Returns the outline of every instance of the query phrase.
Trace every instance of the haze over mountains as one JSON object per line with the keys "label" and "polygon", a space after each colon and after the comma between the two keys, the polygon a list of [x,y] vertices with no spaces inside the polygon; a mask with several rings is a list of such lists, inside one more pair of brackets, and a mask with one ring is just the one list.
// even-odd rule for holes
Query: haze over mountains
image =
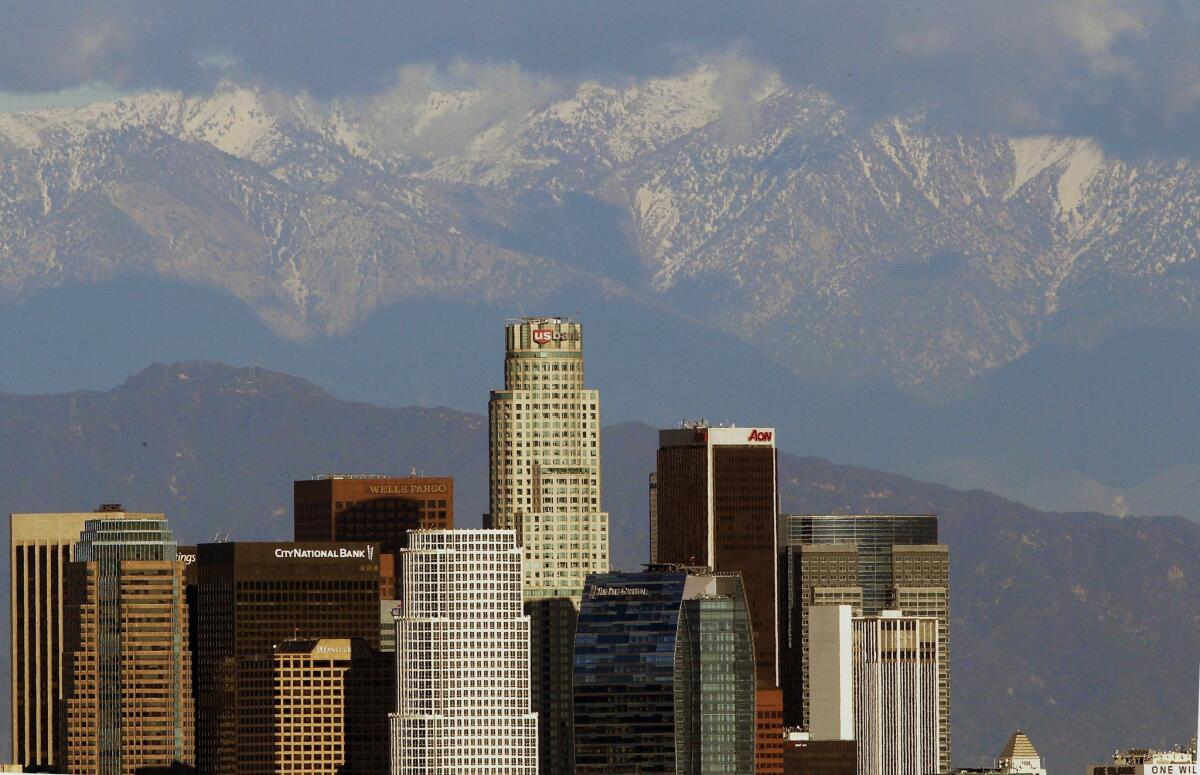
{"label": "haze over mountains", "polygon": [[[1200,598],[1194,592],[1200,573],[1200,525],[1177,518],[1115,518],[1092,514],[1046,514],[984,492],[961,492],[876,471],[785,454],[780,457],[780,487],[785,512],[939,513],[942,539],[951,546],[955,760],[973,766],[993,757],[1013,728],[1027,729],[1056,771],[1079,772],[1088,761],[1102,761],[1115,744],[1168,745],[1185,742],[1191,733],[1194,657],[1200,644]],[[487,429],[484,416],[441,408],[392,409],[339,400],[304,380],[254,367],[235,368],[209,362],[151,366],[110,390],[32,396],[0,395],[0,433],[7,453],[0,457],[0,512],[90,508],[105,500],[167,513],[180,540],[287,538],[291,532],[291,481],[324,471],[406,473],[412,468],[456,477],[457,525],[476,527],[486,506]],[[656,430],[639,422],[606,427],[603,438],[605,506],[611,512],[614,565],[633,569],[646,559],[648,543],[646,479],[654,464]]]}
{"label": "haze over mountains", "polygon": [[[567,93],[527,76],[460,91],[401,84],[375,97],[325,101],[226,83],[204,97],[156,91],[86,107],[0,116],[0,336],[11,355],[0,388],[28,392],[107,386],[149,361],[199,357],[262,363],[317,379],[345,394],[396,406],[416,399],[476,408],[490,380],[498,320],[512,314],[580,311],[592,334],[589,353],[608,347],[621,372],[594,367],[611,418],[668,422],[686,414],[768,419],[785,430],[791,449],[965,485],[984,485],[1055,507],[1200,516],[1200,441],[1187,422],[1200,416],[1194,382],[1200,371],[1197,338],[1197,171],[1193,162],[1149,155],[1130,160],[1108,156],[1087,138],[1006,136],[946,131],[919,113],[868,120],[821,91],[788,86],[769,72],[751,71],[731,89],[728,72],[706,67],[610,86],[588,82]],[[671,374],[647,376],[665,362]]]}

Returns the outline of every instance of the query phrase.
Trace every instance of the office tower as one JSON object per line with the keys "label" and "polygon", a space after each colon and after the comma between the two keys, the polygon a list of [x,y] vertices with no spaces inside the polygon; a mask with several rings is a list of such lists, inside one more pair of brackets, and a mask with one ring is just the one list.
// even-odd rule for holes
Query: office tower
{"label": "office tower", "polygon": [[782,680],[786,726],[809,729],[811,721],[808,705],[809,645],[808,608],[817,605],[851,605],[854,615],[876,616],[886,609],[897,609],[908,615],[935,617],[939,624],[939,760],[950,763],[949,586],[948,547],[938,544],[936,516],[854,515],[787,516],[783,522],[785,548],[781,552],[779,575],[782,587],[780,617]]}
{"label": "office tower", "polygon": [[183,563],[177,559],[177,545],[163,515],[127,513],[116,508],[87,520],[64,578],[65,655],[62,759],[70,773],[112,775],[194,764],[194,712]]}
{"label": "office tower", "polygon": [[[538,606],[537,601],[568,598],[577,609],[586,576],[609,570],[608,516],[601,507],[600,407],[598,391],[585,389],[581,324],[561,318],[540,316],[507,323],[505,330],[504,390],[492,391],[489,403],[490,443],[490,513],[484,518],[487,527],[515,529],[524,551],[524,596],[537,640],[533,648],[533,705],[540,718],[540,759],[542,775],[570,775],[571,749],[570,675],[570,651],[574,636],[568,621],[575,616],[556,604]],[[566,640],[545,643],[546,637],[559,634]]]}
{"label": "office tower", "polygon": [[273,662],[274,714],[274,772],[301,775],[378,775],[388,770],[389,753],[388,716],[394,709],[395,692],[392,659],[359,638],[289,639],[275,647]]}
{"label": "office tower", "polygon": [[74,557],[74,548],[87,520],[97,516],[94,512],[73,513],[14,513],[10,515],[10,691],[12,760],[28,767],[46,768],[57,764],[61,733],[56,715],[59,704],[64,698],[62,690],[64,629],[63,608],[63,583],[66,566]]}
{"label": "office tower", "polygon": [[783,722],[783,692],[776,688],[759,688],[755,691],[755,748],[754,771],[755,775],[782,775],[784,768],[783,756],[785,733]]}
{"label": "office tower", "polygon": [[347,543],[232,542],[199,545],[197,553],[198,575],[196,616],[198,633],[197,761],[200,772],[245,775],[273,772],[276,736],[272,670],[275,646],[290,638],[364,638],[373,648],[379,645],[379,554],[375,544]]}
{"label": "office tower", "polygon": [[404,600],[396,618],[396,674],[397,710],[391,717],[391,772],[395,775],[492,775],[537,775],[537,717],[530,705],[530,623],[522,608],[522,551],[512,530],[415,530],[402,554]]}
{"label": "office tower", "polygon": [[396,582],[400,575],[393,559],[406,544],[408,531],[418,529],[447,529],[453,527],[454,507],[453,479],[445,477],[387,477],[368,475],[320,475],[308,480],[294,481],[294,541],[368,542],[376,544],[379,551],[388,556],[381,559],[381,599],[399,598]]}
{"label": "office tower", "polygon": [[812,740],[807,732],[793,731],[788,733],[784,749],[784,775],[857,775],[857,748],[854,740]]}
{"label": "office tower", "polygon": [[756,714],[758,748],[755,771],[759,775],[775,775],[781,771],[783,728],[779,714],[777,647],[777,581],[776,576],[778,500],[776,484],[775,432],[769,428],[709,427],[704,421],[694,421],[680,429],[660,431],[656,472],[651,481],[651,562],[709,566],[715,571],[742,574],[754,635],[759,710]]}
{"label": "office tower", "polygon": [[525,599],[568,596],[578,601],[588,574],[608,571],[608,515],[601,510],[600,415],[598,391],[585,389],[581,324],[558,317],[524,318],[506,325],[505,389],[492,391],[489,406],[491,456],[490,475],[490,512],[486,521],[489,527],[515,529],[525,552]]}
{"label": "office tower", "polygon": [[671,773],[675,775],[745,775],[754,769],[755,685],[752,636],[743,587],[738,575],[713,575],[706,570],[653,566],[648,572],[596,574],[588,579],[576,634],[573,684],[576,775],[625,775],[631,773]]}
{"label": "office tower", "polygon": [[895,610],[884,610],[878,616],[856,617],[853,621],[854,719],[859,775],[925,775],[942,772],[950,766],[939,755],[938,677],[940,673],[939,622],[935,617],[906,616]]}
{"label": "office tower", "polygon": [[660,431],[651,533],[657,537],[651,562],[706,566],[718,573],[741,573],[754,631],[757,680],[761,688],[777,688],[776,587],[777,529],[776,454],[773,428],[709,427],[700,423],[690,423],[683,429]]}
{"label": "office tower", "polygon": [[812,679],[809,691],[810,712],[809,739],[815,741],[840,740],[854,740],[853,630],[852,623],[853,611],[851,605],[816,605],[809,609],[809,629],[810,659]]}
{"label": "office tower", "polygon": [[994,770],[988,771],[989,775],[1012,775],[1016,774],[1029,775],[1048,775],[1040,756],[1026,734],[1018,730],[1012,734],[997,760]]}

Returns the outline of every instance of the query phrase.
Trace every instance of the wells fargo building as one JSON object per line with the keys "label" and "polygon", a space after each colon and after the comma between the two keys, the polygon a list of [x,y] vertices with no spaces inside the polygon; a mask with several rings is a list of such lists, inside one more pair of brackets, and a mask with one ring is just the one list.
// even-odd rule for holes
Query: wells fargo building
{"label": "wells fargo building", "polygon": [[234,542],[199,545],[197,553],[197,711],[197,763],[201,773],[274,773],[277,724],[275,711],[274,662],[276,645],[295,638],[362,638],[372,649],[379,646],[379,553],[376,544],[343,542],[253,543]]}

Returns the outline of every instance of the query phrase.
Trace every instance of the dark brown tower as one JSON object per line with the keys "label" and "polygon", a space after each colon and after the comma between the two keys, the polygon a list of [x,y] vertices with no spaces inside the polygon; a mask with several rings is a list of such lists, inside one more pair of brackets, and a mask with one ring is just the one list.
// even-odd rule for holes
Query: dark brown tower
{"label": "dark brown tower", "polygon": [[652,533],[656,538],[652,562],[711,567],[714,573],[741,573],[754,633],[757,683],[760,688],[777,687],[776,592],[777,517],[776,458],[773,428],[713,428],[697,425],[679,430],[660,431]]}
{"label": "dark brown tower", "polygon": [[275,647],[291,638],[362,638],[373,648],[379,647],[379,553],[376,544],[356,543],[234,543],[201,544],[197,550],[198,576],[196,617],[198,634],[197,761],[201,773],[274,773],[275,720],[273,673]]}

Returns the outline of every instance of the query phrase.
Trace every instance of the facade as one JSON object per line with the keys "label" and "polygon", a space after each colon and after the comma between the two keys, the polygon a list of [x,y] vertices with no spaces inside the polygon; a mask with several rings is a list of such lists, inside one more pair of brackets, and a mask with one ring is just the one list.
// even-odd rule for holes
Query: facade
{"label": "facade", "polygon": [[514,529],[524,550],[525,599],[566,596],[578,601],[587,575],[609,570],[608,514],[601,510],[600,412],[598,391],[585,389],[581,324],[561,318],[525,318],[506,325],[505,389],[492,391],[489,406],[490,442],[490,510],[486,523],[492,528]]}
{"label": "facade", "polygon": [[1043,765],[1042,759],[1026,735],[1018,730],[1009,739],[997,760],[994,768],[984,769],[954,769],[955,775],[977,774],[982,775],[1010,775],[1018,773],[1030,775],[1047,775],[1047,771]]}
{"label": "facade", "polygon": [[1088,767],[1088,775],[1194,775],[1198,769],[1195,754],[1185,751],[1157,751],[1149,749],[1133,749],[1115,752],[1111,765],[1092,765]]}
{"label": "facade", "polygon": [[812,678],[809,694],[810,710],[809,738],[813,741],[854,740],[854,688],[852,607],[848,605],[821,605],[810,608],[809,615],[810,654]]}
{"label": "facade", "polygon": [[740,578],[735,575],[712,575],[705,570],[658,567],[643,573],[607,573],[589,577],[576,633],[574,663],[575,772],[579,775],[628,775],[634,773],[669,773],[673,775],[744,775],[754,769],[755,687],[752,633]]}
{"label": "facade", "polygon": [[12,761],[27,767],[45,768],[57,764],[62,734],[55,711],[65,698],[63,692],[64,648],[63,585],[67,566],[74,558],[74,549],[87,520],[97,517],[95,512],[70,513],[14,513],[10,515],[9,589],[10,593],[10,692]]}
{"label": "facade", "polygon": [[[515,530],[525,552],[523,589],[535,639],[532,650],[533,706],[540,718],[539,757],[543,775],[569,775],[572,761],[570,691],[573,628],[586,576],[609,570],[608,516],[601,502],[600,410],[598,391],[585,388],[581,324],[559,317],[536,317],[510,322],[505,329],[504,389],[491,392],[489,404],[490,462],[489,512],[484,526]],[[539,601],[569,598],[575,611],[567,611],[559,604],[541,605]]]}
{"label": "facade", "polygon": [[421,531],[411,533],[408,547],[402,550],[404,600],[396,618],[396,712],[391,715],[391,772],[395,775],[538,775],[538,721],[530,703],[530,623],[522,608],[522,551],[512,530]]}
{"label": "facade", "polygon": [[274,712],[274,773],[303,775],[376,775],[387,771],[389,758],[388,716],[394,709],[394,691],[392,659],[361,639],[327,638],[288,640],[275,647],[273,660]]}
{"label": "facade", "polygon": [[940,670],[939,623],[936,618],[904,616],[898,611],[884,610],[880,616],[854,618],[854,728],[857,745],[858,775],[928,775],[949,769],[949,762],[941,760],[939,745],[938,679]]}
{"label": "facade", "polygon": [[745,588],[755,639],[756,672],[760,688],[770,689],[778,686],[776,622],[777,600],[776,574],[778,497],[776,487],[776,454],[773,428],[709,427],[699,422],[682,429],[660,431],[651,515],[653,542],[651,562],[711,567],[717,573],[741,573]]}
{"label": "facade", "polygon": [[808,611],[818,605],[850,605],[854,616],[877,616],[886,609],[900,610],[906,615],[934,617],[938,621],[940,657],[938,683],[940,761],[950,763],[949,584],[948,547],[937,543],[937,517],[925,515],[802,515],[783,518],[783,546],[778,574],[782,588],[779,617],[783,671],[780,677],[785,699],[785,725],[811,729],[809,665],[810,641]]}
{"label": "facade", "polygon": [[784,753],[784,775],[857,775],[857,746],[854,740],[813,740],[805,733],[793,733],[786,739]]}
{"label": "facade", "polygon": [[183,564],[177,559],[177,545],[163,515],[128,513],[115,508],[86,521],[64,581],[65,651],[62,758],[68,772],[109,775],[194,764],[194,708],[192,694],[192,662],[188,642],[188,621]]}
{"label": "facade", "polygon": [[785,736],[785,729],[783,723],[783,696],[781,690],[774,688],[758,688],[755,693],[755,713],[756,723],[754,771],[755,775],[781,775],[784,771],[784,760],[783,756]]}
{"label": "facade", "polygon": [[375,544],[349,543],[232,542],[199,545],[197,552],[196,620],[197,624],[197,762],[200,773],[274,773],[276,733],[273,689],[274,647],[288,639],[361,638],[374,648],[379,646],[379,553]]}
{"label": "facade", "polygon": [[407,542],[407,531],[418,529],[448,529],[453,527],[454,511],[454,481],[447,477],[389,477],[362,475],[321,475],[308,480],[294,481],[294,540],[301,541],[366,542],[376,544],[379,552],[392,558],[381,560],[381,599],[399,598],[396,581],[400,574],[394,567],[394,558]]}

